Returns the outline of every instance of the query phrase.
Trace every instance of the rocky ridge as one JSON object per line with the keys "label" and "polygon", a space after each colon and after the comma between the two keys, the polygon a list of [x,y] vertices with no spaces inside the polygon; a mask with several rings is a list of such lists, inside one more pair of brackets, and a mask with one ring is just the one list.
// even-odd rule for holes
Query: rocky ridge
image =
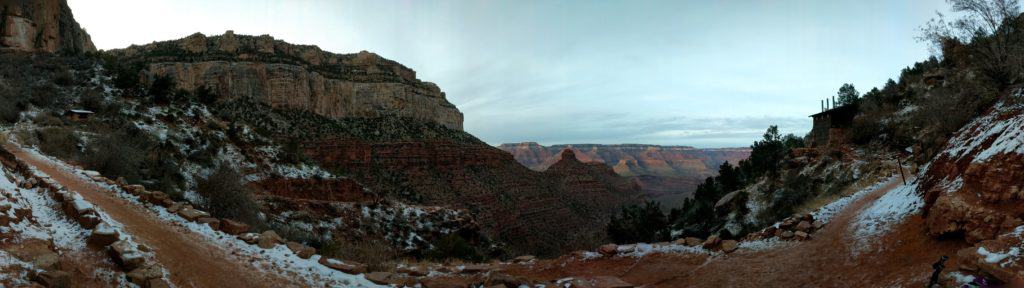
{"label": "rocky ridge", "polygon": [[70,8],[64,0],[54,1],[19,0],[0,0],[0,51],[47,52],[53,53],[57,52],[80,53],[97,51],[89,35],[74,19]]}
{"label": "rocky ridge", "polygon": [[417,79],[416,72],[398,63],[365,51],[354,54],[337,54],[324,51],[316,46],[290,44],[267,35],[258,36],[236,35],[230,30],[223,35],[209,36],[197,33],[182,39],[133,46],[106,52],[137,70],[141,83],[152,83],[158,77],[169,77],[178,89],[194,92],[205,89],[223,99],[248,98],[273,107],[304,110],[335,119],[348,118],[368,118],[388,116],[406,117],[436,122],[454,130],[462,130],[463,115],[447,98],[437,85]]}

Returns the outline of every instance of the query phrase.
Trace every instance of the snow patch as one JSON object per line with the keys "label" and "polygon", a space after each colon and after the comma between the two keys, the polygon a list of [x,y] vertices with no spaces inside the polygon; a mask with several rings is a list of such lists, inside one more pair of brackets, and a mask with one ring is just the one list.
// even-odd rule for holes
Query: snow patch
{"label": "snow patch", "polygon": [[916,182],[908,185],[902,185],[893,189],[875,201],[872,205],[860,212],[850,227],[854,232],[853,234],[857,241],[856,242],[854,252],[856,254],[865,250],[875,238],[889,231],[893,226],[902,222],[907,216],[917,212],[923,207],[924,203],[922,197],[917,194],[917,189],[918,185]]}

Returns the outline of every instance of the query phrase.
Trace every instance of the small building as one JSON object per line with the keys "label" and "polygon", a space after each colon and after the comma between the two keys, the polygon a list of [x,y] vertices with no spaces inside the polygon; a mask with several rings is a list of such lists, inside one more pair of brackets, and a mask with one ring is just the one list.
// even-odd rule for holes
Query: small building
{"label": "small building", "polygon": [[809,116],[813,118],[813,127],[808,140],[808,147],[834,146],[846,142],[848,137],[847,133],[853,122],[853,120],[857,113],[858,109],[856,104],[850,104],[826,110]]}
{"label": "small building", "polygon": [[68,119],[72,121],[81,121],[88,120],[91,115],[95,113],[94,112],[86,110],[82,110],[72,109],[66,111],[64,116]]}

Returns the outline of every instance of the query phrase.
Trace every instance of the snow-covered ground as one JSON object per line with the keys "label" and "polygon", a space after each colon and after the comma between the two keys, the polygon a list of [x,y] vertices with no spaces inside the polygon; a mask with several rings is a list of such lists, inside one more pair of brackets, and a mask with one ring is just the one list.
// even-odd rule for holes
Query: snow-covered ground
{"label": "snow-covered ground", "polygon": [[874,240],[888,231],[897,224],[902,223],[907,216],[918,212],[924,207],[924,200],[917,192],[918,183],[915,182],[899,186],[891,190],[860,212],[850,227],[853,236],[856,241],[852,250],[854,254],[866,251],[871,247]]}

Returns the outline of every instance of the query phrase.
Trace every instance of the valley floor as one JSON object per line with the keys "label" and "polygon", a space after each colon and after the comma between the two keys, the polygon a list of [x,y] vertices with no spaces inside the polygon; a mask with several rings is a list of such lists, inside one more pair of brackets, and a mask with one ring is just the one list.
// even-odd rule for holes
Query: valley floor
{"label": "valley floor", "polygon": [[[969,246],[961,240],[936,240],[926,235],[920,210],[913,207],[887,207],[909,210],[909,215],[888,215],[887,223],[867,223],[861,215],[871,213],[878,214],[878,208],[897,202],[892,199],[907,188],[897,176],[851,203],[808,240],[800,242],[787,242],[764,249],[742,249],[726,254],[676,253],[649,254],[642,257],[608,257],[586,260],[567,257],[551,261],[542,261],[527,265],[511,265],[506,272],[540,281],[570,277],[615,276],[637,286],[658,287],[924,287],[933,271],[932,265],[943,255],[953,258],[957,250]],[[955,258],[945,262],[947,272],[955,270]],[[881,232],[874,235],[865,235],[864,230]],[[892,213],[883,209],[881,214]]]}

